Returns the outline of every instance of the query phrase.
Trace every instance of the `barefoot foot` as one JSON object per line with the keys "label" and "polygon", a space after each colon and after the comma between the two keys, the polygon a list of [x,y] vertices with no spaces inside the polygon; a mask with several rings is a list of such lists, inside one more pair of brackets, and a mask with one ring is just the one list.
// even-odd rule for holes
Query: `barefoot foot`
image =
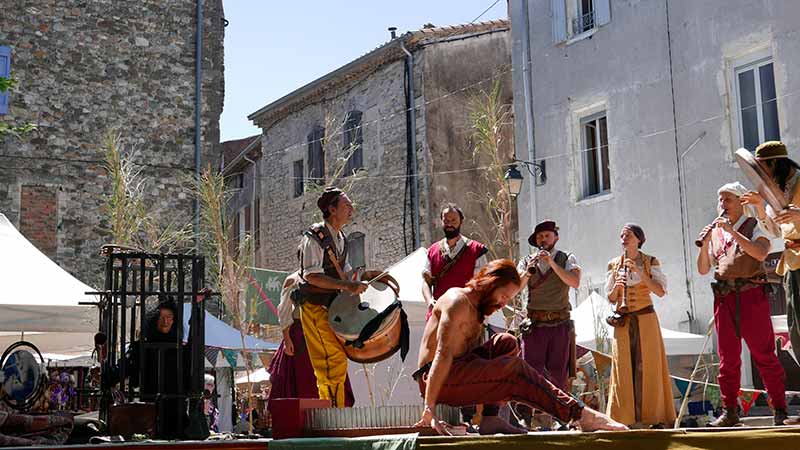
{"label": "barefoot foot", "polygon": [[528,431],[515,426],[503,419],[497,416],[483,416],[479,428],[479,433],[482,435],[488,435],[500,433],[501,434],[526,434]]}
{"label": "barefoot foot", "polygon": [[587,407],[585,407],[582,412],[581,417],[578,424],[581,430],[587,432],[600,430],[611,431],[618,431],[627,430],[628,427],[620,423],[615,421],[608,416],[592,409]]}

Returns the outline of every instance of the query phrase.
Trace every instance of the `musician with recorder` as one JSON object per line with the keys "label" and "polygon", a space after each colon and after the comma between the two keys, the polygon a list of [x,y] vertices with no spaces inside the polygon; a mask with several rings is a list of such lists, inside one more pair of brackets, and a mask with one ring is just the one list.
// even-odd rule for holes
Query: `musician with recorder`
{"label": "musician with recorder", "polygon": [[740,388],[741,366],[741,339],[745,340],[760,373],[774,408],[774,425],[782,425],[786,418],[785,373],[775,353],[774,333],[771,320],[769,301],[765,291],[766,274],[762,263],[769,253],[770,243],[759,226],[749,207],[745,208],[739,198],[748,192],[741,183],[735,182],[722,186],[718,191],[718,218],[702,230],[698,239],[701,245],[697,260],[698,272],[704,275],[714,268],[714,281],[711,286],[714,293],[714,316],[720,362],[718,380],[724,408],[723,414],[709,425],[717,427],[730,427],[739,424],[738,407],[738,393]]}
{"label": "musician with recorder", "polygon": [[660,326],[650,294],[662,297],[666,294],[666,280],[658,260],[640,250],[645,241],[644,231],[639,225],[628,223],[623,226],[620,236],[623,254],[609,261],[606,288],[608,298],[615,306],[616,314],[607,320],[614,326],[614,343],[612,349],[612,366],[607,413],[615,420],[633,427],[657,427],[672,426],[676,416],[672,393],[672,388]]}
{"label": "musician with recorder", "polygon": [[317,206],[322,212],[324,221],[313,225],[305,232],[300,245],[300,282],[292,298],[301,305],[301,320],[302,328],[321,399],[330,399],[334,407],[345,407],[345,383],[347,372],[347,355],[343,346],[330,326],[328,315],[328,307],[341,291],[357,295],[364,293],[370,285],[365,281],[380,275],[378,271],[365,271],[361,278],[354,277],[347,259],[347,240],[342,228],[350,222],[355,211],[351,201],[343,191],[334,187],[326,187],[317,202]]}
{"label": "musician with recorder", "polygon": [[[528,287],[527,318],[520,327],[521,335],[521,347],[523,359],[534,368],[545,375],[555,385],[565,391],[569,391],[569,379],[575,376],[575,357],[576,353],[574,324],[570,316],[569,290],[578,288],[580,284],[581,271],[574,254],[556,249],[559,238],[559,228],[553,220],[545,220],[536,225],[528,241],[534,252],[521,260],[517,266],[523,285]],[[525,421],[530,424],[530,412],[522,408],[521,413]]]}
{"label": "musician with recorder", "polygon": [[[768,141],[761,144],[756,148],[754,161],[748,161],[755,171],[747,169],[743,162],[750,153],[741,148],[736,154],[744,153],[745,158],[740,158],[739,163],[742,168],[758,188],[759,192],[749,192],[741,197],[743,203],[755,207],[757,216],[762,227],[773,236],[781,236],[784,240],[785,248],[775,270],[777,274],[784,277],[784,288],[787,299],[787,317],[792,347],[796,360],[800,360],[800,182],[800,165],[788,157],[788,152],[785,144],[779,141]],[[800,419],[792,418],[783,422],[787,424],[796,425],[800,424]],[[763,180],[753,179],[752,172],[757,173],[756,178],[763,175]]]}

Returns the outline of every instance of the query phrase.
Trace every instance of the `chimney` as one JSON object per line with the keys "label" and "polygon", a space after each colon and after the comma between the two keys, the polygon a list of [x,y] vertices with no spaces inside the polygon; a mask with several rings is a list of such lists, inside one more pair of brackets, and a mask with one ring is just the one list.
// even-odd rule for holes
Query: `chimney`
{"label": "chimney", "polygon": [[397,27],[392,26],[394,27],[389,27],[388,29],[389,33],[390,31],[391,39],[395,39],[397,37],[396,35]]}

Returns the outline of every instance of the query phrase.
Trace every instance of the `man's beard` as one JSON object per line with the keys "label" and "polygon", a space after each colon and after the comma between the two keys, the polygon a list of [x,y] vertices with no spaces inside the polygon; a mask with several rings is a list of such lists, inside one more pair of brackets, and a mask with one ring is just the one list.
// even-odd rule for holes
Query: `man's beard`
{"label": "man's beard", "polygon": [[457,228],[453,227],[444,227],[443,230],[444,234],[447,239],[452,239],[459,236],[460,234],[460,227]]}

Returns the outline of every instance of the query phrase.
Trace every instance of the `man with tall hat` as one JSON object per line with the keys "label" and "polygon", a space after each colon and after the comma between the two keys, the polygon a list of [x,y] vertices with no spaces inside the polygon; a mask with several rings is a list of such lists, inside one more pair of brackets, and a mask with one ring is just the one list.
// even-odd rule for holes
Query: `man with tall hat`
{"label": "man with tall hat", "polygon": [[[524,360],[538,371],[542,373],[556,386],[565,391],[569,391],[569,378],[575,374],[575,338],[574,325],[570,317],[571,306],[569,300],[570,288],[577,289],[580,284],[581,269],[574,255],[555,248],[559,238],[559,229],[553,220],[545,220],[536,225],[527,242],[535,250],[520,261],[517,268],[520,274],[522,285],[528,287],[527,318],[521,327],[522,337],[521,349]],[[528,411],[523,411],[523,415],[527,420]]]}
{"label": "man with tall hat", "polygon": [[[749,192],[742,196],[742,202],[754,206],[760,223],[771,235],[783,237],[785,248],[777,265],[776,274],[784,276],[784,286],[787,299],[787,315],[790,339],[795,359],[800,362],[800,206],[800,166],[788,156],[786,145],[779,141],[767,141],[757,146],[754,157],[759,161],[782,192],[788,207],[780,211],[773,210],[757,192]],[[788,419],[785,424],[800,424],[799,419]]]}
{"label": "man with tall hat", "polygon": [[[313,224],[305,231],[300,246],[300,285],[295,294],[301,306],[300,318],[308,352],[316,379],[320,399],[330,399],[334,407],[345,407],[345,384],[347,372],[347,355],[329,324],[327,310],[330,303],[340,292],[345,291],[358,295],[366,291],[367,283],[353,277],[351,268],[347,260],[347,240],[342,228],[351,221],[355,211],[351,201],[343,191],[334,187],[327,187],[316,202],[323,215],[323,222]],[[361,278],[369,279],[381,273],[374,271],[365,271]]]}
{"label": "man with tall hat", "polygon": [[[426,322],[430,317],[436,300],[451,288],[463,288],[472,277],[480,271],[487,263],[487,247],[476,240],[470,239],[461,234],[461,229],[464,219],[463,211],[454,203],[448,203],[442,209],[440,214],[441,228],[445,237],[428,248],[426,264],[423,274],[422,294],[427,306]],[[470,423],[477,410],[475,406],[468,406],[460,409],[465,422]],[[483,415],[498,415],[493,406],[484,407]]]}
{"label": "man with tall hat", "polygon": [[718,218],[702,230],[699,238],[702,244],[697,260],[699,274],[706,275],[713,267],[715,280],[712,284],[714,295],[714,317],[720,362],[718,379],[724,408],[722,415],[709,425],[717,427],[730,427],[739,424],[738,407],[738,393],[740,388],[741,366],[741,339],[745,340],[763,380],[774,409],[774,425],[782,425],[787,418],[785,392],[785,372],[775,353],[774,333],[770,315],[770,303],[765,291],[766,274],[762,263],[769,254],[770,242],[758,225],[758,221],[751,213],[751,208],[742,206],[741,197],[748,192],[741,183],[735,182],[721,186],[718,191]]}

